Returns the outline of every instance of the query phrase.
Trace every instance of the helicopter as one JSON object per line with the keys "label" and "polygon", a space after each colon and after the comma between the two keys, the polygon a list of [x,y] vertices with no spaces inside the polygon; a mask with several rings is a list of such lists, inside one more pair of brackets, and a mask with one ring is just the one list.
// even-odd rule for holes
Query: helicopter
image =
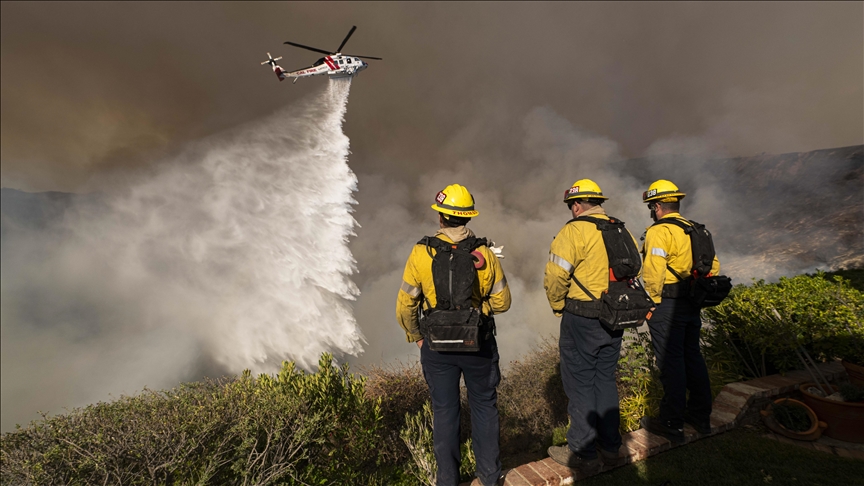
{"label": "helicopter", "polygon": [[332,52],[288,41],[283,43],[297,47],[321,53],[327,55],[317,61],[311,66],[294,71],[288,72],[276,63],[281,57],[273,58],[268,51],[268,60],[260,63],[263,65],[270,65],[281,82],[286,78],[294,78],[294,84],[299,78],[317,75],[327,75],[333,78],[352,77],[369,66],[361,59],[382,60],[382,58],[369,56],[345,55],[340,52],[356,29],[356,25],[352,27],[336,51]]}

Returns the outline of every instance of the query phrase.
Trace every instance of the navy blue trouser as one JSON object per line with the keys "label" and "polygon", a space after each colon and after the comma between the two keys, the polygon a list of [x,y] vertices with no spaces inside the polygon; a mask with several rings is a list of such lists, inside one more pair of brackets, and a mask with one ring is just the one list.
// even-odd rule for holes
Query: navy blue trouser
{"label": "navy blue trouser", "polygon": [[429,388],[434,416],[433,423],[434,452],[437,464],[437,486],[454,486],[459,484],[460,446],[460,376],[463,376],[467,388],[471,416],[472,440],[477,466],[476,475],[484,485],[495,485],[502,471],[499,453],[499,417],[497,405],[497,387],[500,381],[499,358],[497,344],[493,337],[484,341],[479,352],[471,353],[437,352],[429,349],[428,340],[424,340],[421,350],[421,362],[424,375]]}
{"label": "navy blue trouser", "polygon": [[[712,406],[712,399],[708,371],[700,349],[700,337],[701,321],[699,309],[687,299],[664,298],[657,306],[648,322],[657,365],[660,371],[660,379],[665,393],[660,404],[659,420],[673,428],[683,428],[685,409],[694,420],[705,424],[709,423]],[[689,400],[686,393],[689,389]]]}
{"label": "navy blue trouser", "polygon": [[596,443],[605,450],[616,453],[621,445],[619,405],[615,374],[620,353],[623,331],[610,331],[603,326],[598,319],[591,319],[564,312],[560,326],[559,350],[560,354],[562,382],[569,401],[568,412],[571,421],[567,436],[569,448],[584,459],[593,459],[597,457]]}

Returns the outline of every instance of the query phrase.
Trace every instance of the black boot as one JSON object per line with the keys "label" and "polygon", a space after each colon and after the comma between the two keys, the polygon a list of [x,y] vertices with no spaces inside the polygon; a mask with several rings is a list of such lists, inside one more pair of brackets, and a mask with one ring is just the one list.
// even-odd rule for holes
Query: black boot
{"label": "black boot", "polygon": [[645,429],[652,433],[666,438],[673,442],[679,443],[684,442],[685,438],[683,428],[679,429],[674,428],[654,417],[643,417],[640,421],[640,425]]}
{"label": "black boot", "polygon": [[687,412],[685,412],[684,417],[685,423],[689,424],[700,434],[705,435],[709,435],[712,433],[710,423],[710,419],[706,421],[696,419]]}
{"label": "black boot", "polygon": [[584,459],[574,452],[566,445],[562,446],[553,446],[548,448],[549,456],[558,463],[571,469],[575,469],[587,475],[590,475],[598,472],[600,467],[600,461],[597,459]]}

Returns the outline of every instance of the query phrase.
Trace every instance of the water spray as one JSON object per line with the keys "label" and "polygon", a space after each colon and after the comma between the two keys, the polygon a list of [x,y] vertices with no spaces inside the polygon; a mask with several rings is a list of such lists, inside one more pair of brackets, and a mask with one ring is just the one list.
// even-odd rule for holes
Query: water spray
{"label": "water spray", "polygon": [[[16,298],[3,299],[4,336],[27,345],[38,341],[46,356],[23,351],[15,355],[17,373],[23,376],[45,376],[36,370],[51,370],[51,383],[12,384],[4,374],[4,389],[37,409],[58,410],[107,398],[107,394],[175,386],[180,381],[200,379],[201,362],[215,364],[223,372],[274,372],[284,360],[293,360],[302,368],[313,369],[324,351],[340,356],[360,354],[364,340],[349,304],[360,292],[350,278],[357,268],[347,244],[357,224],[351,213],[358,181],[346,162],[350,143],[342,129],[351,79],[330,80],[320,92],[268,117],[194,143],[144,176],[128,176],[134,180],[115,187],[98,210],[84,205],[68,211],[56,238],[37,235],[16,245],[24,250],[4,265],[3,291]],[[38,391],[55,387],[51,394]]]}

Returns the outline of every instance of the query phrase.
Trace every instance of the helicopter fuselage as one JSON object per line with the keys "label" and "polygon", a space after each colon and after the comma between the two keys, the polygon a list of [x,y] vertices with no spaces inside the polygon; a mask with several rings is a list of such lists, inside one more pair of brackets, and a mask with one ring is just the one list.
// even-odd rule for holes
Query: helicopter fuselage
{"label": "helicopter fuselage", "polygon": [[341,77],[349,77],[357,74],[368,67],[367,63],[358,58],[339,54],[325,56],[311,66],[291,72],[285,72],[281,73],[280,79],[284,77],[296,78],[320,75],[327,75],[334,78]]}
{"label": "helicopter fuselage", "polygon": [[282,57],[272,58],[268,52],[268,60],[261,63],[263,65],[267,64],[272,66],[274,72],[280,81],[286,78],[294,78],[295,83],[299,78],[320,75],[327,75],[334,78],[352,77],[369,66],[363,59],[383,60],[377,57],[341,54],[342,49],[356,29],[356,25],[352,27],[336,51],[329,51],[288,41],[284,43],[296,47],[321,53],[326,55],[311,66],[301,69],[288,72],[275,62]]}

